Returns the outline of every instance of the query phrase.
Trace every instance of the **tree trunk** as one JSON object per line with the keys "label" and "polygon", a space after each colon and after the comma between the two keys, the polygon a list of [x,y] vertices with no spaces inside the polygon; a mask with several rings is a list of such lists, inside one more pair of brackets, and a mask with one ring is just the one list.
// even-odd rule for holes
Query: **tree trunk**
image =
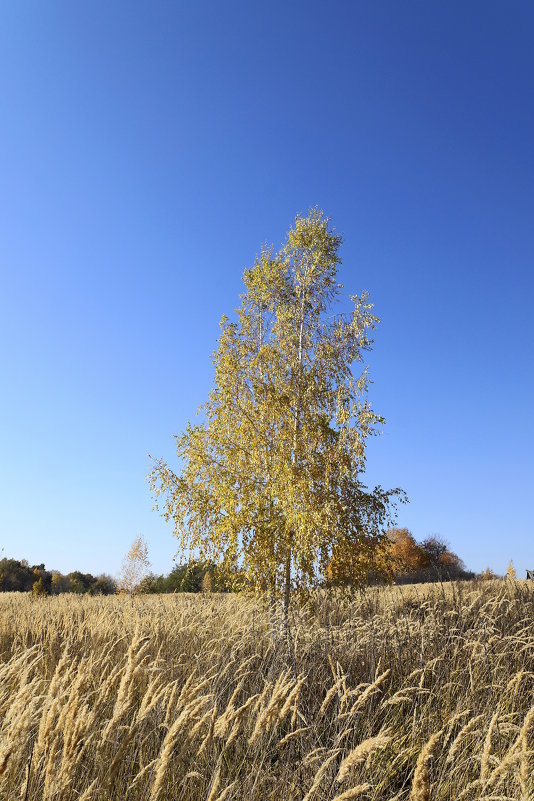
{"label": "tree trunk", "polygon": [[[302,300],[301,313],[299,327],[298,350],[296,398],[293,437],[293,445],[291,455],[294,477],[298,468],[298,454],[300,414],[301,395],[300,390],[300,386],[302,367],[303,334],[304,322],[304,300]],[[284,569],[284,585],[283,606],[284,626],[287,634],[289,631],[289,611],[291,587],[291,544],[289,544],[286,553]]]}
{"label": "tree trunk", "polygon": [[272,642],[276,643],[278,635],[277,626],[277,602],[275,589],[271,587],[268,593],[268,602],[269,624]]}
{"label": "tree trunk", "polygon": [[290,601],[291,581],[291,549],[288,548],[285,561],[284,589],[283,602],[283,607],[284,625],[287,630],[288,625],[288,618]]}

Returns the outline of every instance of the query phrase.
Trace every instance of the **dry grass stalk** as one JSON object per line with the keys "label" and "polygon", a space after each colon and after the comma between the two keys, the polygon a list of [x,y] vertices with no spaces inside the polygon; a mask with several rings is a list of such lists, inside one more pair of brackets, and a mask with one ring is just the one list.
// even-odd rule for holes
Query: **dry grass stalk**
{"label": "dry grass stalk", "polygon": [[327,758],[319,768],[316,773],[312,782],[312,784],[302,801],[310,801],[319,788],[323,778],[331,764],[335,760],[339,753],[339,750],[337,750]]}
{"label": "dry grass stalk", "polygon": [[415,768],[410,795],[410,801],[429,801],[430,797],[430,781],[428,769],[428,764],[434,753],[443,732],[439,731],[433,735],[426,743],[420,753]]}
{"label": "dry grass stalk", "polygon": [[370,754],[377,750],[383,749],[390,743],[391,739],[385,732],[374,737],[369,738],[365,740],[353,749],[344,759],[341,763],[336,779],[337,782],[342,783],[348,778],[354,766],[366,760]]}
{"label": "dry grass stalk", "polygon": [[447,757],[447,762],[453,761],[460,748],[463,741],[474,731],[476,731],[477,724],[485,718],[484,714],[481,714],[474,717],[464,725],[451,744]]}
{"label": "dry grass stalk", "polygon": [[209,793],[205,801],[216,801],[220,784],[220,776],[222,764],[222,754],[218,760],[214,775],[213,776]]}
{"label": "dry grass stalk", "polygon": [[[61,597],[38,600],[0,593],[0,799],[17,798],[28,789],[28,801],[115,801],[178,797],[191,801],[277,798],[318,798],[406,799],[405,777],[413,772],[412,801],[430,797],[429,754],[434,756],[432,801],[480,801],[484,798],[530,799],[532,792],[533,670],[532,589],[518,582],[511,586],[490,582],[442,587],[371,589],[347,602],[330,593],[318,593],[307,609],[294,609],[294,652],[290,658],[271,641],[268,613],[257,601],[230,595],[118,598]],[[442,747],[424,742],[423,732],[442,730]],[[391,738],[385,751],[371,747],[377,736]],[[27,771],[31,742],[35,741],[32,769]],[[332,787],[337,774],[344,780],[336,794]]]}
{"label": "dry grass stalk", "polygon": [[481,766],[480,779],[482,783],[485,783],[489,773],[490,767],[490,759],[491,753],[493,732],[499,716],[499,712],[495,712],[490,722],[484,743],[481,759]]}
{"label": "dry grass stalk", "polygon": [[219,794],[215,800],[216,801],[226,801],[226,800],[230,795],[235,787],[237,783],[236,780],[229,785]]}
{"label": "dry grass stalk", "polygon": [[288,742],[296,737],[301,735],[310,730],[310,726],[305,726],[307,727],[302,727],[289,733],[282,738],[278,743],[278,748],[284,745]]}
{"label": "dry grass stalk", "polygon": [[335,796],[331,801],[348,801],[351,799],[357,798],[373,789],[372,785],[368,783],[362,783]]}

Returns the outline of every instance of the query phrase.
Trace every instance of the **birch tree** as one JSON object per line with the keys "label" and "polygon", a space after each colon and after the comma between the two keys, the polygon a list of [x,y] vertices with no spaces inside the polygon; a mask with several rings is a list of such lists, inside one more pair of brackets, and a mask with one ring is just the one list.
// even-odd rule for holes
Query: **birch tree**
{"label": "birch tree", "polygon": [[293,586],[309,587],[321,582],[333,553],[356,548],[368,556],[379,546],[390,521],[393,497],[402,497],[401,490],[368,489],[363,482],[366,440],[385,422],[373,409],[368,397],[369,378],[364,356],[372,344],[371,334],[378,322],[366,293],[350,296],[350,312],[341,314],[338,305],[343,287],[338,281],[341,238],[321,211],[314,210],[306,217],[297,216],[281,250],[263,249],[252,267],[244,271],[244,290],[234,321],[223,315],[220,336],[212,358],[215,370],[213,389],[201,409],[202,423],[190,424],[176,440],[179,470],[156,458],[149,478],[158,509],[174,526],[180,549],[240,567],[251,583],[281,597],[286,615]]}
{"label": "birch tree", "polygon": [[150,566],[148,551],[148,547],[142,536],[138,536],[133,541],[129,549],[122,562],[121,569],[117,579],[117,587],[120,592],[126,592],[133,596],[138,589],[142,580],[146,575]]}

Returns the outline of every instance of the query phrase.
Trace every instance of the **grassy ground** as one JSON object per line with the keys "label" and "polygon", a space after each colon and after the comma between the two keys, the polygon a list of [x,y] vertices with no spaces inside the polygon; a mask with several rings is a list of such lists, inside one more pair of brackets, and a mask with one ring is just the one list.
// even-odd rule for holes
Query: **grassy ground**
{"label": "grassy ground", "polygon": [[69,596],[35,599],[26,595],[0,594],[0,799],[172,801],[307,801],[412,799],[416,801],[455,799],[532,799],[534,795],[534,593],[521,581],[370,590],[348,603],[330,594],[320,594],[311,606],[293,611],[290,643],[272,632],[261,602],[234,596],[152,596],[134,599]]}

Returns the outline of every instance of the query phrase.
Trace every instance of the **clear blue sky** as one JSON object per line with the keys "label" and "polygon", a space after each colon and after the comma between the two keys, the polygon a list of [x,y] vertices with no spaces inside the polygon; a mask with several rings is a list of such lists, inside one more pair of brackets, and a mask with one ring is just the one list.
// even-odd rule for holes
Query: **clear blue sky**
{"label": "clear blue sky", "polygon": [[154,511],[146,480],[147,452],[173,459],[173,439],[205,398],[212,379],[211,357],[222,312],[232,313],[242,288],[241,275],[264,242],[279,245],[296,214],[318,204],[344,234],[342,278],[348,293],[368,289],[382,322],[370,360],[374,406],[388,419],[383,435],[369,446],[369,481],[405,488],[411,501],[398,518],[419,540],[434,532],[447,539],[470,568],[504,570],[512,557],[519,572],[534,565],[532,315],[534,236],[534,7],[530,0],[431,3],[371,0],[338,2],[28,2],[4,3],[0,15],[0,544],[5,554],[60,569],[115,573],[133,537],[146,537],[155,571],[168,572],[176,546],[170,530]]}

